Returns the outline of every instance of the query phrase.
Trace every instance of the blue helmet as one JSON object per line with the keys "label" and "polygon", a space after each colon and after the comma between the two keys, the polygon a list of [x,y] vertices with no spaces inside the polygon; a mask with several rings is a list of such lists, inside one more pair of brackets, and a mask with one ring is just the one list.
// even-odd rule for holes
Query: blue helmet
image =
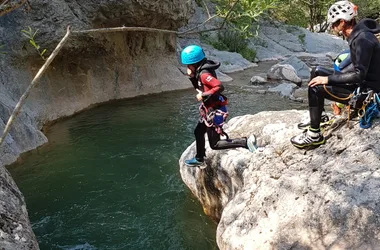
{"label": "blue helmet", "polygon": [[185,65],[189,65],[197,63],[201,61],[205,58],[205,54],[203,50],[200,46],[196,45],[189,45],[182,50],[181,55],[181,63]]}

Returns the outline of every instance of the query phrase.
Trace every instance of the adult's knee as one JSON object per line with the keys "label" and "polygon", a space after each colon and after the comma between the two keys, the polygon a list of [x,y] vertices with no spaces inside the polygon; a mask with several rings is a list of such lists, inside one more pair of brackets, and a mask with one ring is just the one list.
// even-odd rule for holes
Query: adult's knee
{"label": "adult's knee", "polygon": [[333,69],[326,68],[319,66],[315,66],[317,67],[313,67],[311,71],[311,79],[317,76],[328,76],[333,74],[334,73]]}
{"label": "adult's knee", "polygon": [[318,95],[322,92],[320,91],[323,91],[323,86],[321,85],[316,85],[318,86],[308,87],[309,96],[310,94],[313,95]]}

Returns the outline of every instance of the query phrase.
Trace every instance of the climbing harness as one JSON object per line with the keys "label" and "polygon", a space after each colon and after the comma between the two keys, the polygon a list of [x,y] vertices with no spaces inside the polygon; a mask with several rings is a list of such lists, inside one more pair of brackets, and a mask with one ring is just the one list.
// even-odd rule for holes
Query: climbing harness
{"label": "climbing harness", "polygon": [[225,106],[222,106],[216,109],[212,108],[208,108],[204,105],[203,101],[199,107],[200,117],[200,122],[202,122],[208,127],[213,127],[218,134],[226,136],[227,140],[229,138],[227,133],[223,130],[223,126],[228,116],[228,112]]}

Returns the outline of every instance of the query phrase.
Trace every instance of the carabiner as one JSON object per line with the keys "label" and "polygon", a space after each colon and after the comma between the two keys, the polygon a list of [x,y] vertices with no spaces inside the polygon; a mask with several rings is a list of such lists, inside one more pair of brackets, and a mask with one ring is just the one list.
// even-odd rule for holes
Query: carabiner
{"label": "carabiner", "polygon": [[362,108],[361,107],[358,111],[358,116],[361,118],[363,118],[365,114],[365,109],[366,105],[363,105]]}
{"label": "carabiner", "polygon": [[375,91],[371,90],[367,92],[367,96],[363,103],[366,105],[369,103],[370,103],[371,99],[372,99],[373,93]]}

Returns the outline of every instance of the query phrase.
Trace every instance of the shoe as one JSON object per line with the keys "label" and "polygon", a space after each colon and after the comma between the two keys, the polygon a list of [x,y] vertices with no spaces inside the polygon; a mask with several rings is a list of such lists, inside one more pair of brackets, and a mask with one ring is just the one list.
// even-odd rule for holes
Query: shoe
{"label": "shoe", "polygon": [[195,157],[189,160],[185,160],[185,165],[191,167],[200,167],[202,169],[206,167],[207,166],[205,162],[203,161],[201,161],[197,160]]}
{"label": "shoe", "polygon": [[291,142],[295,147],[302,148],[313,146],[317,146],[321,145],[325,143],[325,139],[321,133],[322,132],[315,132],[308,130],[307,131],[297,136],[295,136],[291,138]]}
{"label": "shoe", "polygon": [[256,144],[256,139],[255,135],[251,135],[247,140],[247,146],[250,152],[255,152],[257,150],[258,146]]}

